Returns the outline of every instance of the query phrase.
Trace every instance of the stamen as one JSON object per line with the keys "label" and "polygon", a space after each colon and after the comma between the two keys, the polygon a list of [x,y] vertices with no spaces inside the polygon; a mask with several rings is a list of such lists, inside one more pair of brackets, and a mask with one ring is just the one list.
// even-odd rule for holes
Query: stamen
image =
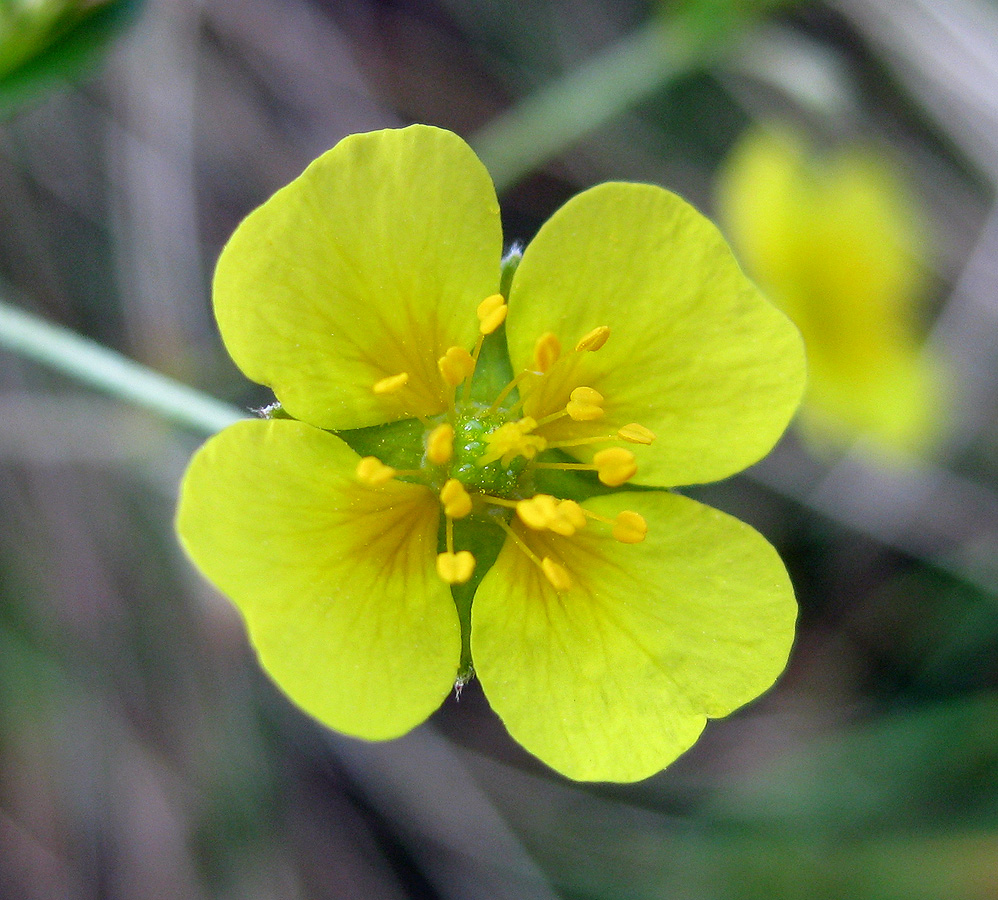
{"label": "stamen", "polygon": [[599,326],[588,333],[580,339],[575,348],[576,352],[591,351],[596,351],[602,348],[608,339],[610,334],[610,330],[608,326]]}
{"label": "stamen", "polygon": [[630,479],[637,471],[636,459],[631,451],[623,448],[613,447],[594,453],[593,463],[534,462],[533,466],[538,469],[596,471],[599,479],[603,484],[612,487],[620,486]]}
{"label": "stamen", "polygon": [[488,503],[500,506],[502,507],[515,509],[519,501],[516,501],[488,494],[481,493],[477,495]]}
{"label": "stamen", "polygon": [[396,393],[407,384],[409,377],[408,372],[401,372],[401,373],[383,378],[374,383],[372,387],[373,392],[378,395],[383,395]]}
{"label": "stamen", "polygon": [[455,387],[471,375],[475,367],[475,361],[472,356],[464,347],[452,346],[447,350],[446,354],[438,359],[438,368],[443,379],[450,387]]}
{"label": "stamen", "polygon": [[489,408],[488,412],[495,412],[513,389],[527,376],[534,373],[529,370],[525,370],[510,381],[500,392]]}
{"label": "stamen", "polygon": [[475,557],[468,551],[454,552],[454,533],[453,518],[447,514],[445,530],[446,552],[437,554],[436,569],[439,577],[448,584],[464,584],[472,577],[476,563]]}
{"label": "stamen", "polygon": [[618,447],[614,447],[599,451],[593,456],[593,463],[596,468],[599,480],[604,484],[611,487],[620,486],[633,477],[637,470],[636,459],[632,451]]}
{"label": "stamen", "polygon": [[549,557],[544,557],[541,563],[541,568],[543,572],[556,591],[561,592],[565,592],[571,589],[573,582],[567,569]]}
{"label": "stamen", "polygon": [[586,508],[582,508],[584,515],[596,521],[610,525],[615,524],[615,520],[594,512]]}
{"label": "stamen", "polygon": [[574,447],[616,440],[618,435],[601,435],[598,436],[569,439],[549,442],[548,449],[555,449],[569,447]]}
{"label": "stamen", "polygon": [[[561,352],[560,341],[554,333],[546,332],[535,342],[534,359],[534,367],[521,372],[508,384],[503,389],[490,407],[490,411],[496,411],[513,389],[519,385],[521,381],[529,375],[542,376],[546,374],[559,359]],[[517,409],[526,401],[527,397],[522,395],[509,409],[510,414]]]}
{"label": "stamen", "polygon": [[567,499],[561,501],[559,505],[559,514],[570,524],[577,530],[586,526],[586,519],[582,506],[575,501]]}
{"label": "stamen", "polygon": [[[496,411],[509,394],[529,375],[541,376],[547,373],[557,361],[561,352],[560,342],[555,334],[548,332],[541,336],[535,344],[534,363],[534,369],[525,369],[516,376],[504,387],[490,407],[489,412]],[[523,404],[527,397],[522,397],[508,410],[511,412]]]}
{"label": "stamen", "polygon": [[472,382],[474,373],[484,342],[485,334],[480,332],[473,350],[471,354],[472,361],[471,370],[465,379],[462,391],[462,402],[467,403],[470,397]]}
{"label": "stamen", "polygon": [[538,427],[548,424],[569,415],[574,421],[595,421],[605,415],[601,405],[604,399],[600,393],[589,387],[581,386],[576,388],[571,392],[569,401],[564,409],[550,414],[540,419],[537,423]]}
{"label": "stamen", "polygon": [[373,456],[361,458],[356,469],[356,477],[362,483],[374,487],[382,485],[395,478],[398,473],[396,469],[389,467]]}
{"label": "stamen", "polygon": [[630,544],[642,542],[646,536],[648,528],[646,520],[638,513],[628,510],[622,510],[617,516],[613,525],[612,536],[617,541]]}
{"label": "stamen", "polygon": [[496,519],[497,523],[501,526],[516,547],[522,551],[535,565],[539,567],[547,579],[557,591],[562,592],[569,590],[573,583],[570,575],[566,569],[549,557],[539,558],[513,530],[509,525],[500,519]]}
{"label": "stamen", "polygon": [[542,374],[546,374],[561,356],[561,347],[560,342],[556,335],[549,331],[541,335],[535,344],[534,357],[534,364],[536,371]]}
{"label": "stamen", "polygon": [[477,309],[477,315],[480,323],[479,328],[481,336],[493,333],[504,321],[508,312],[508,307],[502,294],[495,294],[488,297],[480,303]]}
{"label": "stamen", "polygon": [[560,535],[567,537],[573,536],[578,529],[585,526],[586,520],[577,504],[569,499],[559,502],[547,526],[548,530]]}
{"label": "stamen", "polygon": [[548,530],[566,537],[571,536],[586,524],[586,517],[581,507],[575,501],[569,500],[560,501],[551,495],[537,494],[532,497],[517,502],[516,507],[518,517],[529,527],[534,530]]}
{"label": "stamen", "polygon": [[495,331],[505,320],[508,310],[505,300],[502,294],[497,293],[489,296],[478,305],[476,312],[479,322],[479,335],[471,355],[471,365],[465,378],[462,393],[462,401],[466,403],[470,397],[472,379],[482,348],[485,336]]}
{"label": "stamen", "polygon": [[470,580],[475,568],[476,562],[475,557],[468,551],[464,550],[456,553],[450,552],[439,553],[436,560],[436,570],[440,578],[446,583],[452,585],[465,583]]}
{"label": "stamen", "polygon": [[593,421],[603,417],[604,413],[602,406],[605,398],[599,392],[589,387],[579,386],[572,391],[565,411],[574,421]]}
{"label": "stamen", "polygon": [[651,444],[655,439],[655,434],[647,428],[637,423],[631,423],[622,427],[618,432],[619,438],[632,443],[647,445]]}
{"label": "stamen", "polygon": [[427,447],[426,452],[428,461],[436,465],[443,465],[449,462],[453,456],[454,438],[455,434],[453,426],[448,423],[443,423],[432,430],[427,438]]}
{"label": "stamen", "polygon": [[644,540],[648,529],[647,523],[643,516],[631,510],[622,511],[613,519],[580,507],[583,514],[587,517],[611,526],[613,539],[623,543],[638,543]]}
{"label": "stamen", "polygon": [[638,444],[651,444],[656,436],[648,429],[636,423],[632,423],[621,428],[614,434],[585,437],[548,442],[548,448],[552,449],[581,446],[618,440],[622,440]]}
{"label": "stamen", "polygon": [[521,500],[516,505],[517,515],[529,528],[536,530],[543,530],[547,528],[549,523],[556,514],[556,498],[550,495],[542,494],[537,494],[530,498]]}
{"label": "stamen", "polygon": [[450,519],[461,519],[468,515],[472,510],[473,505],[470,495],[459,480],[451,478],[444,485],[440,492],[440,500],[443,505],[445,514]]}

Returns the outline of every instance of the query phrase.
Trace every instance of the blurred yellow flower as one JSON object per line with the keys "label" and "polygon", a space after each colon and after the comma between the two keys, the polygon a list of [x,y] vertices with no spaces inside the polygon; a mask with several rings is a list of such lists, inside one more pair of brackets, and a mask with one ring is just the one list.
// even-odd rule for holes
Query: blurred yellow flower
{"label": "blurred yellow flower", "polygon": [[941,366],[923,352],[917,305],[924,292],[925,220],[903,182],[873,148],[853,144],[822,154],[788,126],[751,128],[738,143],[721,170],[717,187],[718,212],[736,251],[751,276],[799,326],[808,349],[809,389],[799,421],[808,437],[822,444],[844,444],[864,434],[889,449],[921,450],[938,434],[942,419]]}

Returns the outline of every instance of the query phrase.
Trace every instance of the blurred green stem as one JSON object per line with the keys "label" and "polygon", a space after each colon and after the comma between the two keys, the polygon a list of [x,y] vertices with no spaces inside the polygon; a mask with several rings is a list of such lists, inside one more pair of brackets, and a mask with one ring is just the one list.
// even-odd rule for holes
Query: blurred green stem
{"label": "blurred green stem", "polygon": [[663,83],[704,60],[704,53],[716,43],[696,37],[693,31],[677,22],[653,17],[648,23],[562,78],[541,89],[494,119],[473,137],[470,143],[489,170],[500,193],[512,186],[530,172],[612,118],[658,89]]}
{"label": "blurred green stem", "polygon": [[152,370],[69,330],[49,323],[0,300],[0,346],[58,371],[115,397],[148,409],[196,432],[212,434],[240,419],[247,418],[246,413]]}

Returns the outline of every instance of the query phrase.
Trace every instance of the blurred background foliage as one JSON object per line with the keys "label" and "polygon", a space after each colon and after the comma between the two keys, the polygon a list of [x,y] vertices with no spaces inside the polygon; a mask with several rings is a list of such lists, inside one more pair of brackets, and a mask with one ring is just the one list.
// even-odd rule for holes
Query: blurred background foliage
{"label": "blurred background foliage", "polygon": [[[0,14],[0,291],[2,297],[246,409],[270,400],[227,361],[211,319],[208,285],[216,254],[241,217],[347,133],[422,120],[467,136],[493,171],[501,191],[508,239],[526,241],[559,204],[585,186],[608,179],[656,181],[723,219],[749,268],[819,346],[809,399],[834,426],[791,431],[769,458],[741,477],[689,492],[755,524],[781,549],[802,603],[799,638],[786,675],[762,701],[708,728],[702,742],[667,771],[636,786],[575,785],[546,770],[509,740],[474,684],[404,740],[372,746],[326,733],[287,704],[255,666],[236,615],[181,558],[171,527],[178,475],[201,438],[9,353],[0,353],[0,893],[12,898],[600,898],[988,899],[998,895],[998,232],[993,200],[998,171],[998,6],[991,0],[827,0],[823,2],[576,0],[148,0],[144,3],[1,0]],[[768,157],[732,212],[733,173],[750,137],[774,122],[802,151]],[[877,422],[916,402],[930,441],[896,441]],[[896,359],[937,372],[940,386],[898,387]],[[763,186],[794,181],[803,165],[806,185],[781,194]]]}

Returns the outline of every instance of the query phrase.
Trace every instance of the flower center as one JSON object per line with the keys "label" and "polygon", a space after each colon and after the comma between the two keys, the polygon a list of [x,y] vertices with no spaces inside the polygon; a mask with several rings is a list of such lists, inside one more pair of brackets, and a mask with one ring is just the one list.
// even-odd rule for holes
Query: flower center
{"label": "flower center", "polygon": [[468,489],[511,496],[516,492],[528,460],[523,454],[525,439],[529,436],[521,435],[519,423],[509,421],[507,414],[491,411],[483,405],[459,404],[455,413],[453,447],[450,474]]}
{"label": "flower center", "polygon": [[[403,471],[385,465],[375,457],[364,457],[358,466],[357,479],[374,488],[398,476],[422,484],[437,494],[444,516],[444,550],[438,554],[437,573],[448,584],[463,584],[472,578],[477,560],[468,550],[455,550],[455,522],[473,514],[483,516],[503,530],[511,542],[531,559],[558,593],[571,590],[574,580],[564,563],[550,555],[540,556],[533,550],[531,533],[549,531],[568,539],[593,521],[609,528],[611,538],[625,544],[643,541],[648,526],[638,513],[625,510],[612,519],[592,513],[575,502],[533,491],[534,474],[542,469],[594,471],[602,484],[616,488],[632,478],[638,468],[634,453],[625,447],[609,446],[592,453],[591,462],[565,461],[547,452],[610,443],[651,444],[654,434],[635,422],[614,429],[600,428],[605,415],[603,395],[589,385],[579,385],[571,391],[563,408],[535,417],[522,415],[519,408],[559,364],[577,354],[596,352],[604,346],[611,332],[608,326],[597,327],[579,339],[572,354],[563,354],[559,339],[550,331],[537,338],[532,364],[514,377],[489,405],[471,399],[471,385],[485,339],[503,325],[508,309],[502,294],[494,294],[478,305],[479,337],[473,350],[452,346],[436,364],[449,396],[447,408],[437,423],[425,419],[423,464],[420,469]],[[409,374],[388,372],[371,386],[374,394],[404,400]],[[571,435],[574,423],[579,423],[580,436]],[[548,436],[556,422],[558,439]],[[511,399],[518,389],[521,399]]]}

